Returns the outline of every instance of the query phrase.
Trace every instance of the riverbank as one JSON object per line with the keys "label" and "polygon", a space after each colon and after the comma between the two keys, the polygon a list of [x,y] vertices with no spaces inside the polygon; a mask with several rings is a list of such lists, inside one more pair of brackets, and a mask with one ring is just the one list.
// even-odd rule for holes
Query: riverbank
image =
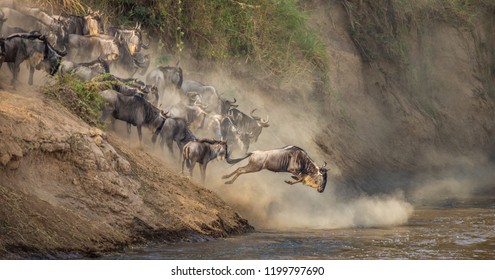
{"label": "riverbank", "polygon": [[177,174],[176,170],[148,147],[147,143],[142,147],[118,136],[87,125],[56,102],[26,87],[22,87],[15,92],[0,91],[0,205],[0,259],[94,257],[106,252],[119,250],[133,244],[140,244],[150,241],[170,243],[187,240],[203,240],[251,231],[252,226],[214,193]]}

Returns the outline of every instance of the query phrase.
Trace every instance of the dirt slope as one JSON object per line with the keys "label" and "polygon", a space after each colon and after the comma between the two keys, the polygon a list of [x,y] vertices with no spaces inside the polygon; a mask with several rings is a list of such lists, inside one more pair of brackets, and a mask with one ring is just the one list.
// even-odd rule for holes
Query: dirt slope
{"label": "dirt slope", "polygon": [[56,103],[38,94],[20,90],[16,92],[0,91],[0,205],[0,258],[36,256],[47,257],[67,257],[61,253],[75,252],[90,255],[133,243],[149,240],[165,241],[196,240],[249,231],[252,227],[216,195],[180,176],[151,155],[143,148],[134,148],[117,136],[106,134],[85,124]]}

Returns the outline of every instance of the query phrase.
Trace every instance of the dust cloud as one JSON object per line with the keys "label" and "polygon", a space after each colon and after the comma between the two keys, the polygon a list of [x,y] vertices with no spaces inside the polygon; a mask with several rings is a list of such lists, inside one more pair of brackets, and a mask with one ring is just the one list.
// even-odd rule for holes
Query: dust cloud
{"label": "dust cloud", "polygon": [[[264,128],[257,143],[252,143],[249,150],[264,150],[280,148],[287,145],[294,145],[303,148],[319,166],[327,161],[329,169],[327,188],[322,195],[314,189],[298,184],[291,186],[283,181],[290,178],[290,173],[273,173],[265,170],[255,173],[241,175],[232,185],[225,185],[221,177],[246,164],[247,159],[231,167],[224,162],[212,162],[208,165],[206,187],[214,191],[256,227],[275,229],[295,229],[299,228],[326,229],[350,227],[378,227],[399,225],[407,222],[413,211],[413,206],[405,200],[402,193],[376,196],[362,195],[353,198],[340,199],[334,190],[338,187],[333,182],[333,177],[339,176],[341,172],[332,160],[318,148],[313,139],[322,128],[321,116],[316,108],[317,104],[307,100],[305,96],[296,101],[292,100],[281,103],[279,98],[273,98],[272,94],[281,94],[260,90],[259,85],[249,83],[246,79],[235,79],[226,71],[218,66],[202,74],[192,71],[194,66],[184,67],[184,79],[194,79],[213,86],[226,98],[236,97],[240,110],[248,114],[257,107],[256,114],[265,119],[269,115],[270,127]],[[284,90],[300,93],[311,91],[306,81],[294,81],[285,85]],[[193,181],[199,181],[199,171],[195,170]],[[232,157],[242,156],[237,154]]]}
{"label": "dust cloud", "polygon": [[473,153],[469,155],[453,156],[447,153],[442,153],[438,152],[429,152],[428,156],[425,160],[432,162],[437,166],[441,166],[441,171],[424,173],[415,178],[411,187],[411,199],[415,204],[436,205],[441,205],[448,201],[481,197],[495,194],[493,187],[493,182],[495,182],[495,165],[483,154]]}

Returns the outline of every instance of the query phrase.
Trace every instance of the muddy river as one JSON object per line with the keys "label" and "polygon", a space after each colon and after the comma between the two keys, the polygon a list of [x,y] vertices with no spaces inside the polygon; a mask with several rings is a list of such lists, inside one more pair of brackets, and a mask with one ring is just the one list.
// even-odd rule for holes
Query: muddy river
{"label": "muddy river", "polygon": [[113,259],[298,259],[495,259],[495,198],[481,201],[455,202],[439,207],[428,207],[416,208],[408,223],[400,226],[377,228],[359,228],[316,230],[303,229],[289,230],[258,229],[254,233],[206,242],[192,243],[183,243],[172,245],[156,245],[131,249],[121,254],[109,257]]}

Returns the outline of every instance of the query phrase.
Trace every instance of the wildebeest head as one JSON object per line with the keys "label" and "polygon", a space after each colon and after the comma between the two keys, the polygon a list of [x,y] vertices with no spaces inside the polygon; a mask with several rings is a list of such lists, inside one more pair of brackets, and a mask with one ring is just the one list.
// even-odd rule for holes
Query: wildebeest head
{"label": "wildebeest head", "polygon": [[306,175],[301,175],[305,178],[303,178],[303,183],[311,187],[316,188],[319,193],[323,193],[325,189],[327,181],[327,173],[328,169],[326,167],[327,163],[325,162],[323,166],[319,167],[316,166],[316,172]]}
{"label": "wildebeest head", "polygon": [[253,109],[250,114],[253,119],[256,120],[256,121],[258,125],[259,126],[264,128],[269,127],[269,123],[268,122],[269,117],[268,114],[266,119],[263,119],[257,116],[253,115],[253,113],[258,109]]}
{"label": "wildebeest head", "polygon": [[217,159],[221,161],[228,158],[228,147],[226,142],[224,141],[215,141],[215,143],[211,145],[212,149],[215,154]]}
{"label": "wildebeest head", "polygon": [[233,97],[233,101],[228,100],[223,98],[221,98],[220,101],[221,102],[220,107],[220,114],[222,115],[226,115],[230,110],[230,109],[238,107],[238,104],[234,104],[236,103],[236,99],[234,98]]}
{"label": "wildebeest head", "polygon": [[143,55],[139,52],[134,55],[134,63],[140,68],[137,72],[141,75],[145,75],[150,65],[151,59],[150,61],[150,57],[148,54],[144,55]]}
{"label": "wildebeest head", "polygon": [[94,35],[98,34],[102,34],[104,33],[104,29],[102,17],[100,12],[98,11],[93,11],[89,8],[88,13],[85,17],[84,15],[85,24],[83,34]]}
{"label": "wildebeest head", "polygon": [[181,89],[183,80],[183,75],[181,67],[179,67],[177,62],[177,64],[175,67],[169,66],[160,66],[159,69],[163,72],[165,80],[175,85],[177,89]]}
{"label": "wildebeest head", "polygon": [[49,42],[47,42],[42,36],[42,41],[44,41],[45,47],[44,52],[44,56],[43,60],[42,65],[46,72],[53,76],[58,70],[58,67],[59,69],[62,58],[67,54],[64,49],[64,51],[59,51],[53,48]]}

